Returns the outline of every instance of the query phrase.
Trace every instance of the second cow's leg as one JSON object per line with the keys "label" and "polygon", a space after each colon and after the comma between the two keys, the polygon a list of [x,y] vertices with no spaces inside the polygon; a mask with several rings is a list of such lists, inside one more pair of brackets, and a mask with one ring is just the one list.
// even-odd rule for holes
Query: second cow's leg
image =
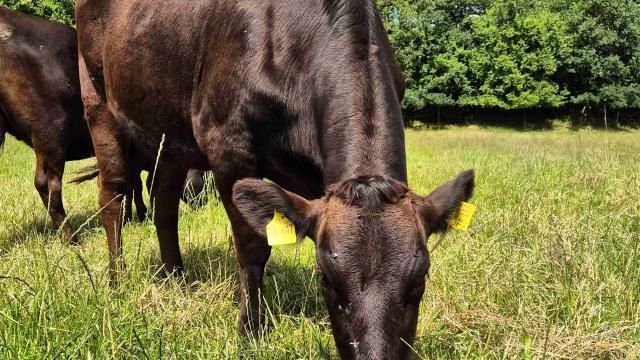
{"label": "second cow's leg", "polygon": [[133,192],[132,183],[134,179],[130,177],[129,182],[129,186],[127,190],[127,192],[125,196],[125,201],[123,210],[124,214],[123,213],[124,223],[128,223],[131,222],[132,218],[132,210],[133,196]]}
{"label": "second cow's leg", "polygon": [[55,229],[61,229],[63,237],[66,241],[74,242],[76,238],[72,238],[74,233],[73,229],[66,218],[66,213],[64,209],[62,198],[62,178],[64,171],[64,155],[51,151],[45,155],[43,151],[36,151],[36,162],[35,186],[52,220],[53,225]]}
{"label": "second cow's leg", "polygon": [[180,197],[182,192],[187,170],[186,168],[174,167],[167,164],[160,164],[156,172],[152,191],[152,201],[154,212],[154,222],[157,232],[160,248],[162,261],[168,273],[180,274],[183,269],[183,264],[179,246],[178,231],[178,214]]}
{"label": "second cow's leg", "polygon": [[125,223],[131,221],[133,213],[133,208],[132,204],[135,202],[137,213],[138,220],[142,222],[146,218],[147,209],[143,199],[142,192],[142,182],[140,178],[140,170],[133,168],[135,169],[130,169],[130,173],[129,186],[126,197],[125,210]]}
{"label": "second cow's leg", "polygon": [[132,174],[130,188],[131,186],[133,200],[135,203],[138,218],[141,222],[145,220],[147,211],[147,208],[144,202],[143,195],[143,189],[142,182],[139,171],[134,171]]}

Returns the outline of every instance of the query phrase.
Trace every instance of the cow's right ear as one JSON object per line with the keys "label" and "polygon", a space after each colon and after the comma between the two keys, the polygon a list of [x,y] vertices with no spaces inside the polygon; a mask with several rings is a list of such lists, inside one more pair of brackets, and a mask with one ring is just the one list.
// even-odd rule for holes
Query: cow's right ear
{"label": "cow's right ear", "polygon": [[316,218],[317,210],[316,202],[308,200],[291,192],[287,191],[275,184],[266,182],[258,179],[248,179],[239,180],[233,187],[233,202],[249,225],[260,234],[265,236],[266,226],[273,218],[275,210],[287,217],[295,226],[298,240],[302,240],[306,236],[310,236]]}

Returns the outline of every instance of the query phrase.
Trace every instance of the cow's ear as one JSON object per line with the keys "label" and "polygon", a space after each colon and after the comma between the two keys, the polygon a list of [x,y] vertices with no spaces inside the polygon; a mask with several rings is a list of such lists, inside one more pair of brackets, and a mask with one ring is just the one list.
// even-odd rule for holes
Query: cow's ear
{"label": "cow's ear", "polygon": [[239,180],[233,187],[233,202],[249,225],[257,232],[265,236],[266,226],[274,217],[275,210],[287,217],[295,226],[298,240],[302,239],[306,236],[310,236],[315,222],[315,217],[318,212],[317,205],[318,201],[310,201],[300,196],[285,190],[274,183],[270,183],[257,179],[248,179]]}
{"label": "cow's ear", "polygon": [[463,201],[467,201],[472,197],[475,176],[473,170],[467,170],[454,179],[446,183],[435,190],[427,196],[419,199],[418,204],[418,211],[424,223],[428,228],[428,234],[432,233],[443,232],[448,228],[447,220],[456,213]]}

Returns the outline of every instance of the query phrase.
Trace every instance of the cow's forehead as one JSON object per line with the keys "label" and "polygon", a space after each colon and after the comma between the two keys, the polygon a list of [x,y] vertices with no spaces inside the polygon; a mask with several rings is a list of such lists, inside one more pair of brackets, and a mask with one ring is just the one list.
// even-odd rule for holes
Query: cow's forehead
{"label": "cow's forehead", "polygon": [[339,199],[328,199],[322,218],[323,227],[321,237],[325,240],[332,242],[334,246],[342,247],[339,245],[350,246],[352,242],[364,242],[369,241],[398,243],[399,247],[404,243],[411,246],[420,235],[410,201],[401,201],[396,204],[390,204],[374,211],[360,207],[346,204]]}

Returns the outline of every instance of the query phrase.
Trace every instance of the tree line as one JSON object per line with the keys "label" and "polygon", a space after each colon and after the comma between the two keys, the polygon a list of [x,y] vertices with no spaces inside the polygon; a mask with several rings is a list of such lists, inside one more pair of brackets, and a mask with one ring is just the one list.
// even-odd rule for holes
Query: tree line
{"label": "tree line", "polygon": [[470,107],[506,110],[580,108],[585,111],[592,107],[619,109],[640,109],[640,2],[634,0],[380,0],[380,7],[395,50],[407,78],[408,90],[404,105],[406,109],[418,110],[428,107]]}
{"label": "tree line", "polygon": [[[640,2],[636,0],[377,0],[379,9],[407,82],[407,90],[403,108],[409,111],[447,107],[489,109],[504,111],[578,108],[583,112],[593,109],[601,110],[640,109]],[[0,0],[1,5],[73,25],[73,0]]]}

